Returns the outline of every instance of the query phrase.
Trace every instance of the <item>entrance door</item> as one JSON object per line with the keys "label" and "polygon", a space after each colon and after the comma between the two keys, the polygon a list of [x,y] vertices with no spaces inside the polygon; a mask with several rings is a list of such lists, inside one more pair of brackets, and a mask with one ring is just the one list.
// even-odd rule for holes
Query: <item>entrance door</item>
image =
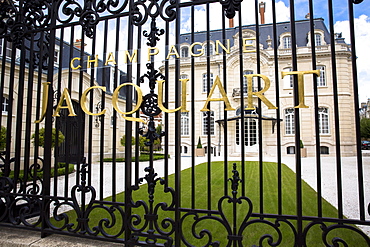
{"label": "entrance door", "polygon": [[240,140],[241,134],[240,121],[243,121],[241,120],[237,121],[236,124],[236,144],[240,146],[240,143],[244,143],[245,147],[247,147],[246,152],[254,152],[258,151],[258,123],[256,119],[249,118],[245,118],[244,123],[244,140]]}
{"label": "entrance door", "polygon": [[72,100],[73,107],[77,116],[73,117],[68,116],[69,112],[67,109],[62,109],[60,112],[60,117],[57,117],[57,128],[62,132],[65,137],[65,141],[60,145],[56,153],[59,162],[77,163],[81,162],[84,155],[84,138],[85,120],[84,113],[78,103]]}

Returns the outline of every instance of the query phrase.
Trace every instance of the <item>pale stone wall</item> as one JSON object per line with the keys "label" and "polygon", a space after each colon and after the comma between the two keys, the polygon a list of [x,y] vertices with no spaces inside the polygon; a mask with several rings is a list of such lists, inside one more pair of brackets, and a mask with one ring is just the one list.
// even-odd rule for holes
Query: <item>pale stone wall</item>
{"label": "pale stone wall", "polygon": [[[340,129],[340,148],[342,156],[355,156],[355,134],[353,91],[350,55],[346,44],[337,44],[336,48],[338,104]],[[279,49],[279,78],[275,78],[275,66],[272,48],[265,49],[261,48],[261,62],[260,66],[261,74],[266,75],[271,81],[271,87],[264,95],[273,105],[277,105],[276,92],[276,83],[279,83],[280,96],[279,101],[280,105],[279,109],[281,122],[281,151],[283,155],[287,155],[287,147],[295,145],[295,135],[285,134],[285,109],[294,107],[293,89],[286,86],[286,81],[280,77],[282,72],[285,68],[292,67],[291,49]],[[195,63],[194,71],[191,70],[189,57],[180,59],[180,72],[175,70],[174,61],[170,59],[170,70],[168,81],[174,82],[176,72],[180,75],[188,75],[188,79],[194,73],[195,82],[188,81],[187,98],[187,110],[194,110],[195,126],[194,133],[196,146],[199,135],[202,139],[203,148],[207,143],[207,137],[202,134],[202,122],[200,109],[203,108],[207,95],[202,89],[202,75],[207,72],[206,56],[194,57]],[[316,49],[317,66],[325,66],[325,77],[326,85],[317,87],[318,101],[318,107],[328,108],[329,120],[329,133],[320,135],[320,145],[329,148],[329,154],[321,154],[325,156],[334,156],[336,152],[335,109],[331,54],[330,46],[324,43]],[[240,88],[240,69],[237,41],[227,56],[226,67],[227,78],[223,78],[223,63],[221,54],[211,56],[209,73],[213,73],[213,81],[218,75],[223,83],[227,80],[226,92],[232,107],[236,109],[241,105],[240,97],[233,97],[233,88]],[[301,138],[307,150],[308,156],[314,156],[316,152],[316,142],[314,104],[315,100],[313,75],[304,75],[304,82],[305,104],[310,108],[300,108],[300,116]],[[272,132],[272,121],[262,121],[263,145],[263,154],[275,156],[277,152],[277,124]],[[297,47],[298,71],[312,70],[311,47]],[[228,124],[228,151],[230,156],[240,156],[241,146],[236,144],[236,122],[231,120]],[[257,64],[256,53],[243,53],[243,70],[252,70],[257,74]],[[174,116],[169,113],[169,138],[170,153],[174,154],[174,132],[181,126],[175,126]],[[211,146],[218,146],[220,132],[222,146],[221,151],[223,151],[223,139],[224,131],[222,126],[219,132],[219,125],[215,123],[215,135],[211,136]],[[223,102],[220,109],[218,102],[211,102],[211,108],[215,113],[215,120],[224,119]],[[175,90],[174,83],[170,83],[169,94],[171,109],[174,109]],[[262,102],[262,115],[276,118],[276,110],[268,109]],[[258,155],[258,148],[245,147],[245,156]],[[190,136],[181,136],[181,143],[190,147],[191,143]],[[194,109],[191,109],[192,102],[191,87],[194,87]],[[228,118],[235,116],[235,111],[228,111]],[[253,97],[253,104],[258,105],[257,97]],[[219,94],[215,93],[212,98],[216,98]],[[245,97],[244,105],[248,104]],[[191,112],[189,112],[190,122],[191,118]]]}

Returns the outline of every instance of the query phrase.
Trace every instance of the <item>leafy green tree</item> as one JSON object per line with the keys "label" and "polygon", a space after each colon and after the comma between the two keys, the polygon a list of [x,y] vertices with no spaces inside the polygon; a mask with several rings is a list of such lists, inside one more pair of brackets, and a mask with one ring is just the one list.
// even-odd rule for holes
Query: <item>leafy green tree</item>
{"label": "leafy green tree", "polygon": [[[38,146],[44,147],[45,145],[45,128],[41,128],[39,131],[39,139]],[[52,148],[55,147],[56,143],[56,138],[57,130],[54,128],[52,128],[52,137],[51,144]],[[62,144],[60,143],[63,143],[65,139],[65,137],[61,131],[58,131],[58,146]],[[33,135],[32,133],[31,139],[35,139],[36,135],[36,133],[34,133]],[[35,141],[33,141],[33,142],[36,146]]]}
{"label": "leafy green tree", "polygon": [[1,126],[0,133],[0,148],[1,150],[5,149],[6,145],[6,141],[7,129],[3,126]]}
{"label": "leafy green tree", "polygon": [[362,118],[360,121],[360,134],[362,138],[370,138],[370,119],[368,118]]}

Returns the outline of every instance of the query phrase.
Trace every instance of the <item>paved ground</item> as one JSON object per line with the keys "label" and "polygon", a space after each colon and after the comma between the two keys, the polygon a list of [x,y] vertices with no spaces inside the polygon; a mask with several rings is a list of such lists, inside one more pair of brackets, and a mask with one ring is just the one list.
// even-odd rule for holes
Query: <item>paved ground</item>
{"label": "paved ground", "polygon": [[[340,161],[342,170],[341,174],[343,197],[343,211],[345,216],[355,219],[359,219],[359,203],[357,157],[342,157]],[[321,171],[322,181],[322,194],[325,199],[333,205],[337,207],[337,170],[336,166],[337,162],[334,157],[322,157],[322,167]],[[0,246],[66,246],[65,244],[60,245],[57,243],[65,241],[69,242],[68,238],[57,236],[51,238],[39,239],[39,233],[23,233],[26,234],[33,234],[28,238],[33,242],[26,245],[11,245],[7,241],[12,237],[6,237],[6,232],[10,230],[0,228],[3,236],[0,241]],[[307,158],[302,158],[302,177],[310,186],[316,190],[316,181],[317,175],[315,158],[311,157]],[[365,205],[369,205],[370,201],[370,151],[365,151],[363,158],[363,166],[365,197]],[[104,185],[103,198],[112,195],[112,165],[105,162],[103,172],[103,181]],[[123,192],[124,184],[124,163],[117,163],[117,168],[116,177],[118,182],[116,186],[116,192]],[[295,160],[294,156],[282,157],[282,162],[289,166],[295,172]],[[163,161],[155,161],[154,166],[158,176],[164,176],[163,165]],[[191,157],[181,157],[181,169],[185,169],[191,166]],[[60,176],[58,183],[58,195],[63,195],[64,183],[64,178]],[[93,178],[100,178],[99,164],[94,164],[92,171]],[[175,158],[169,159],[169,174],[174,173],[175,164]],[[70,190],[75,183],[76,177],[76,173],[69,175],[69,186]],[[93,179],[92,185],[96,188],[98,197],[100,193],[99,188],[99,179]],[[140,177],[144,176],[144,168],[148,165],[147,161],[140,164]],[[206,157],[196,157],[196,164],[206,161]],[[79,245],[69,245],[72,246],[100,246],[100,241],[96,245],[92,243]],[[264,157],[265,161],[276,161],[275,157]],[[362,228],[370,237],[370,227],[362,227]],[[212,157],[212,160],[222,160],[223,157]],[[247,157],[246,160],[257,160],[257,157]],[[369,212],[366,211],[366,219],[370,220]],[[229,159],[230,161],[239,159],[234,157]],[[69,210],[67,207],[61,210]],[[11,230],[10,235],[15,234]]]}

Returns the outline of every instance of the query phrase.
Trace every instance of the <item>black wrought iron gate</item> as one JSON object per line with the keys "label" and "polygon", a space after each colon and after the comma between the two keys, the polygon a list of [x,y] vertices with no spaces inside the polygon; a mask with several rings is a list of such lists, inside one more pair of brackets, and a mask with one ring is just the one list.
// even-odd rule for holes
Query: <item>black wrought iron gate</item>
{"label": "black wrought iron gate", "polygon": [[[96,0],[15,1],[3,0],[0,4],[0,96],[2,107],[0,114],[1,132],[0,225],[40,231],[42,237],[52,234],[63,234],[122,243],[131,246],[370,246],[369,159],[362,157],[353,6],[361,6],[361,0],[345,2],[351,40],[347,40],[334,30],[337,13],[332,0],[326,2],[310,0],[303,4],[309,14],[301,16],[294,1],[238,1]],[[59,119],[66,114],[79,121],[75,127]],[[327,10],[324,17],[314,14],[317,7]],[[76,110],[76,101],[82,110]],[[280,15],[286,10],[285,19]]]}

